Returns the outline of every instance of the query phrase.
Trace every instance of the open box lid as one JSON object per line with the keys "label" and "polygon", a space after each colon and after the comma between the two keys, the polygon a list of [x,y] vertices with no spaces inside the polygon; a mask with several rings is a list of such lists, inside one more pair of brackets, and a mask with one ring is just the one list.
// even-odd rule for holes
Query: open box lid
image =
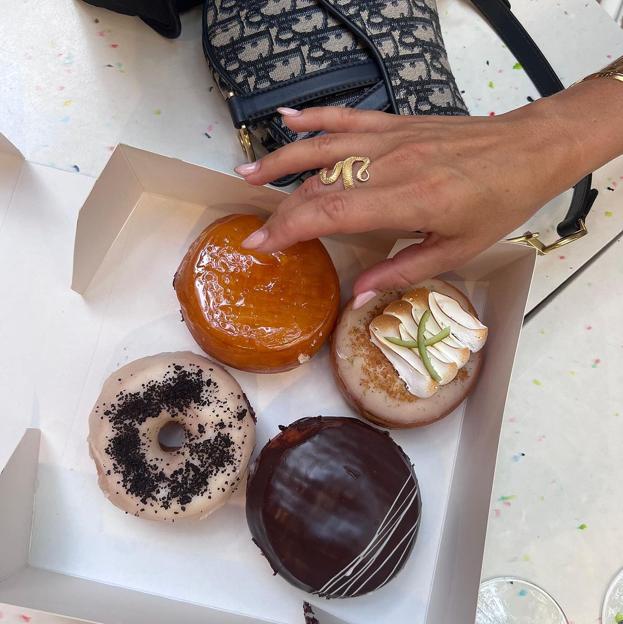
{"label": "open box lid", "polygon": [[80,293],[84,293],[114,242],[118,237],[143,193],[171,196],[195,204],[208,204],[213,196],[224,195],[233,203],[248,204],[268,210],[284,198],[284,192],[268,187],[257,187],[251,194],[247,184],[239,178],[176,159],[166,157],[119,143],[80,212],[77,225],[72,283],[72,288]]}
{"label": "open box lid", "polygon": [[7,212],[25,161],[24,157],[21,153],[4,135],[0,133],[0,232]]}
{"label": "open box lid", "polygon": [[[21,274],[19,269],[25,266],[21,253],[29,255],[29,266],[45,266],[48,262],[50,250],[45,244],[34,249],[26,243],[19,254],[7,243],[13,238],[17,223],[21,232],[43,232],[52,241],[68,232],[59,227],[64,219],[75,219],[94,182],[91,178],[28,162],[21,153],[4,135],[0,134],[0,264],[3,268],[0,314],[0,343],[4,357],[0,358],[0,379],[2,383],[2,435],[0,439],[0,467],[4,466],[28,426],[37,426],[37,408],[25,405],[24,397],[29,397],[32,384],[32,374],[19,369],[7,354],[18,351],[23,353],[32,352],[33,370],[36,366],[39,341],[45,337],[45,326],[36,324],[36,310],[32,309],[22,287],[25,280],[31,280],[31,287],[45,293],[52,291],[45,268],[33,275]],[[14,327],[15,310],[21,307],[28,308],[25,318],[31,319],[29,340]],[[66,240],[67,244],[72,245],[74,240]],[[23,293],[17,299],[16,293]]]}

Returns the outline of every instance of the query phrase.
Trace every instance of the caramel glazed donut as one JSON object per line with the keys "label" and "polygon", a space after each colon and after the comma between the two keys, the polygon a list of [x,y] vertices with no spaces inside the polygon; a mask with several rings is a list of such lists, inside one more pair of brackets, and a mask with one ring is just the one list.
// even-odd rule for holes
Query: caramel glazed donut
{"label": "caramel glazed donut", "polygon": [[[177,352],[142,358],[122,367],[108,378],[90,415],[89,449],[97,467],[99,486],[112,503],[129,514],[147,519],[173,521],[182,518],[202,518],[221,506],[233,492],[246,470],[255,442],[255,415],[237,381],[220,366],[207,359],[188,352]],[[161,428],[172,422],[182,426],[185,437],[179,448],[163,447],[159,441]]]}

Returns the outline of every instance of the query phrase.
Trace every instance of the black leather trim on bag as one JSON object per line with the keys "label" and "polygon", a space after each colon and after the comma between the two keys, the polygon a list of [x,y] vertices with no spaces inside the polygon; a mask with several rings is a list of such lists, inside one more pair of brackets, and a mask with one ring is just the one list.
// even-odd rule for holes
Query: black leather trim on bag
{"label": "black leather trim on bag", "polygon": [[[264,118],[274,116],[276,108],[282,106],[296,106],[331,94],[343,92],[352,89],[374,85],[380,82],[382,78],[377,65],[373,60],[344,67],[333,67],[307,75],[300,76],[290,81],[285,81],[278,86],[250,94],[234,95],[227,100],[233,123],[236,128],[259,121]],[[381,86],[385,90],[385,84],[381,82]]]}
{"label": "black leather trim on bag", "polygon": [[[503,0],[471,0],[522,65],[524,69],[542,96],[547,96],[564,90],[564,86],[540,49],[511,11],[511,4]],[[588,215],[598,195],[598,191],[592,188],[592,177],[590,174],[575,185],[570,207],[565,217],[557,226],[557,234],[562,237],[569,237],[585,229],[584,221]]]}
{"label": "black leather trim on bag", "polygon": [[385,83],[381,82],[356,102],[354,107],[360,110],[371,110],[386,111],[390,106],[390,104]]}

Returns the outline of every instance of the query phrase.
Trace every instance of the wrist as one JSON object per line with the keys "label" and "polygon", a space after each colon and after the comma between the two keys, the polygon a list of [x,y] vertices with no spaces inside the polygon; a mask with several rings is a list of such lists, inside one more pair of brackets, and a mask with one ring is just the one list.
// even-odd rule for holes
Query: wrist
{"label": "wrist", "polygon": [[565,162],[577,180],[623,153],[623,83],[609,78],[598,78],[576,84],[568,89],[553,96],[542,99],[519,110],[526,110],[532,116],[540,120],[550,130],[544,134],[562,147],[566,153]]}

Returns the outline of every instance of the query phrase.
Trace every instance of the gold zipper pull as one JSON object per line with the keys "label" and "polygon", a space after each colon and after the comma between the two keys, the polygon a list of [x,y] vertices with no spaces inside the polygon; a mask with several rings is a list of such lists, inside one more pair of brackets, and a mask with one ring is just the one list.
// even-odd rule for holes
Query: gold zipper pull
{"label": "gold zipper pull", "polygon": [[245,125],[242,125],[238,132],[238,138],[243,151],[249,163],[250,162],[254,162],[256,158],[253,146],[252,144],[251,135]]}

